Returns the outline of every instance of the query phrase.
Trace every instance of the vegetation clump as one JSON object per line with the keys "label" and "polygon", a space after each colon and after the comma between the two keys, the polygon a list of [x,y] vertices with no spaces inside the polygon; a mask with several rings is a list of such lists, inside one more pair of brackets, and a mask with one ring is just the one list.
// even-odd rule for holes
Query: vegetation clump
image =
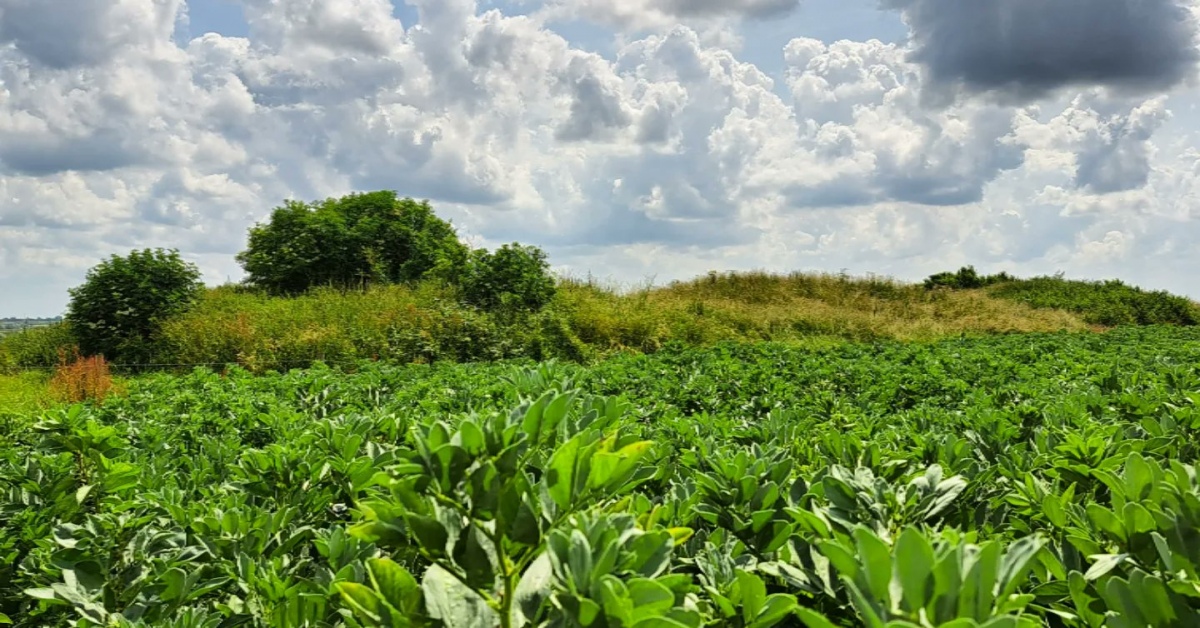
{"label": "vegetation clump", "polygon": [[1003,272],[992,275],[979,275],[971,265],[954,272],[943,272],[932,275],[923,282],[928,290],[943,288],[957,290],[986,289],[991,296],[1025,304],[1038,309],[1059,309],[1080,315],[1084,321],[1090,324],[1108,327],[1127,325],[1156,325],[1161,324],[1190,326],[1200,323],[1200,307],[1189,299],[1162,291],[1149,291],[1114,280],[1097,281],[1067,280],[1061,274],[1029,278],[1017,278]]}
{"label": "vegetation clump", "polygon": [[85,282],[72,290],[65,321],[80,350],[87,356],[102,355],[109,359],[129,362],[148,361],[153,356],[156,333],[164,321],[185,311],[201,293],[203,288],[198,267],[182,259],[176,250],[146,249],[123,256],[114,255],[88,271]]}
{"label": "vegetation clump", "polygon": [[246,282],[271,294],[297,295],[315,287],[358,288],[376,284],[417,282],[436,269],[451,269],[467,260],[469,252],[448,222],[437,217],[429,203],[399,198],[393,191],[379,191],[308,203],[292,200],[273,210],[268,221],[250,228],[247,248],[236,256],[247,273]]}

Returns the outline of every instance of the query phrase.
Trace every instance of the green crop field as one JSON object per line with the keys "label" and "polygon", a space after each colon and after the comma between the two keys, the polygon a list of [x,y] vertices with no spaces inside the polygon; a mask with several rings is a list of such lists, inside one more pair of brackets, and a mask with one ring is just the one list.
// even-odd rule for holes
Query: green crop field
{"label": "green crop field", "polygon": [[415,366],[365,365],[348,373],[321,367],[259,377],[244,371],[139,377],[100,407],[69,406],[6,420],[0,429],[0,617],[19,626],[574,626],[662,628],[709,626],[1180,627],[1200,625],[1200,495],[1194,465],[1200,445],[1200,331],[1176,327],[1128,327],[1100,334],[1024,334],[918,343],[850,344],[818,350],[771,344],[729,344],[615,358],[589,366],[522,363]]}

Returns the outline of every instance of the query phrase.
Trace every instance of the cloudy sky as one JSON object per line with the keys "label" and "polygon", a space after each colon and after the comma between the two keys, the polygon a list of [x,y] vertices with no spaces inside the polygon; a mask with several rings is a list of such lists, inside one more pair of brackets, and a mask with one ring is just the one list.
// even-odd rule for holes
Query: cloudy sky
{"label": "cloudy sky", "polygon": [[689,277],[712,269],[843,270],[913,279],[969,263],[981,270],[1121,279],[1200,297],[1195,271],[1200,265],[1200,167],[1196,29],[1200,0],[509,0],[0,0],[0,315],[57,315],[88,268],[107,255],[147,246],[178,247],[214,284],[242,277],[233,255],[244,245],[246,229],[287,198],[311,199],[382,188],[429,200],[474,244],[488,247],[515,240],[545,247],[559,271],[633,284]]}

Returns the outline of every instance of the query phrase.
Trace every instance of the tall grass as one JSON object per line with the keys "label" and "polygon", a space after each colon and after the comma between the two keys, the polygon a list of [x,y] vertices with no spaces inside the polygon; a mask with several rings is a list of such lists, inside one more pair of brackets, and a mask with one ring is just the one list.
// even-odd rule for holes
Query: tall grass
{"label": "tall grass", "polygon": [[728,340],[756,341],[765,340],[806,344],[832,341],[923,340],[966,334],[1085,329],[1085,325],[1075,316],[1064,312],[1034,310],[1028,306],[990,298],[981,292],[934,292],[886,278],[796,273],[784,276],[758,272],[711,274],[702,278],[623,294],[592,282],[567,282],[561,291],[559,302],[579,339],[601,351],[626,348],[651,352],[671,340],[703,345]]}
{"label": "tall grass", "polygon": [[48,392],[48,373],[39,371],[31,371],[18,374],[8,375],[0,374],[0,424],[9,417],[26,415],[34,411],[48,406],[50,402],[50,396]]}
{"label": "tall grass", "polygon": [[[984,290],[931,290],[886,278],[797,273],[786,275],[749,272],[715,274],[663,286],[621,290],[592,281],[562,280],[553,303],[537,314],[489,313],[464,305],[452,288],[430,282],[413,287],[385,286],[362,292],[321,289],[296,298],[271,297],[244,288],[224,287],[207,290],[194,308],[164,322],[155,343],[154,362],[159,366],[237,364],[257,372],[307,366],[316,361],[351,363],[367,359],[406,362],[475,361],[514,358],[587,360],[620,352],[653,352],[670,343],[703,345],[726,341],[776,341],[820,347],[848,341],[897,340],[931,340],[948,336],[1088,329],[1081,316],[1057,309],[1037,309],[1026,303],[996,297]],[[0,340],[0,364],[31,365],[53,354],[54,343],[69,342],[69,332],[60,326]]]}
{"label": "tall grass", "polygon": [[305,366],[314,361],[347,362],[382,359],[407,362],[446,360],[463,362],[520,357],[542,358],[555,357],[579,358],[584,350],[551,310],[533,315],[494,315],[461,305],[451,289],[429,282],[413,288],[402,286],[379,287],[363,292],[345,292],[324,288],[296,298],[277,298],[231,288],[210,290],[195,308],[164,323],[159,340],[160,361],[184,364],[211,363],[236,363],[255,371]]}

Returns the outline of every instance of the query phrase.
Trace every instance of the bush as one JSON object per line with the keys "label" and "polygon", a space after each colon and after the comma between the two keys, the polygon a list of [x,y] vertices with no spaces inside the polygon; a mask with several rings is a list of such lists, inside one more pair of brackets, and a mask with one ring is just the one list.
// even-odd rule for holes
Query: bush
{"label": "bush", "polygon": [[545,252],[536,247],[515,243],[503,246],[492,253],[482,249],[473,251],[460,279],[463,297],[466,302],[486,310],[535,311],[545,306],[554,298],[556,287],[554,279],[551,275]]}
{"label": "bush", "polygon": [[941,288],[960,289],[976,289],[1015,280],[1013,277],[1004,272],[993,275],[979,275],[973,266],[966,266],[961,268],[956,272],[943,272],[932,275],[924,281],[924,286],[928,289]]}
{"label": "bush", "polygon": [[1168,324],[1190,326],[1200,323],[1200,312],[1188,299],[1162,291],[1147,291],[1117,280],[1097,281],[1068,280],[1058,276],[1018,280],[995,288],[992,293],[997,297],[1028,304],[1032,307],[1060,309],[1077,313],[1088,323],[1109,327],[1125,325],[1145,325]]}
{"label": "bush", "polygon": [[46,368],[54,367],[58,362],[60,351],[69,350],[76,345],[76,340],[69,326],[63,323],[32,328],[9,335],[0,340],[0,370],[14,370]]}
{"label": "bush", "polygon": [[83,353],[88,356],[103,355],[109,360],[132,361],[146,361],[151,357],[153,340],[163,320],[187,309],[198,296],[202,288],[199,271],[196,266],[184,261],[175,250],[148,249],[131,252],[127,257],[113,256],[90,270],[84,283],[70,291],[71,298],[65,318]]}
{"label": "bush", "polygon": [[380,191],[364,194],[353,194],[317,203],[290,201],[274,210],[268,222],[250,228],[247,248],[236,256],[248,275],[247,282],[275,294],[299,294],[315,286],[330,286],[342,289],[384,283],[410,283],[419,280],[435,269],[460,265],[466,261],[469,250],[458,239],[451,225],[436,216],[428,203],[398,198],[394,191]]}

